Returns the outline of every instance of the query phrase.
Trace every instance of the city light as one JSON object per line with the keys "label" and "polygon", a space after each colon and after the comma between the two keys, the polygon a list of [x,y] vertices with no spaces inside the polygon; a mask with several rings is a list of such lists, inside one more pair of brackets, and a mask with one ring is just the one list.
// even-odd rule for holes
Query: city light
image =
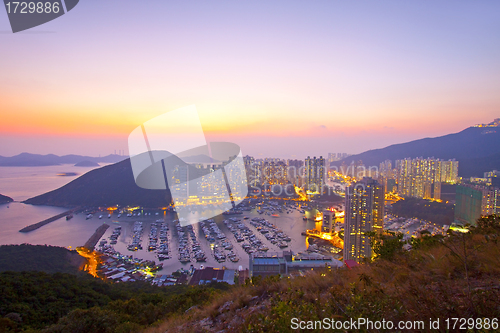
{"label": "city light", "polygon": [[94,251],[88,250],[87,248],[81,247],[77,247],[77,251],[79,255],[87,259],[87,263],[83,269],[85,271],[92,275],[93,277],[100,278],[97,272],[97,268],[100,263],[100,258],[98,253]]}
{"label": "city light", "polygon": [[394,192],[390,192],[385,194],[385,200],[387,201],[391,201],[395,202],[400,200],[404,200],[405,199],[396,193]]}
{"label": "city light", "polygon": [[296,193],[300,198],[301,201],[308,201],[308,197],[307,194],[304,193],[303,190],[295,185],[294,184],[294,188]]}
{"label": "city light", "polygon": [[308,229],[305,234],[309,237],[317,238],[328,241],[329,242],[335,247],[341,249],[343,249],[344,245],[344,241],[338,236],[338,233],[327,233],[321,232],[315,229]]}

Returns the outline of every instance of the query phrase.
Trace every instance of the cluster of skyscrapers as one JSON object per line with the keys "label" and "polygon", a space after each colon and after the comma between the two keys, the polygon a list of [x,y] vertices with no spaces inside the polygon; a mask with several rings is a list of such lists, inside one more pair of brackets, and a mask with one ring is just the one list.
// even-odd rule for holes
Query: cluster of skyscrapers
{"label": "cluster of skyscrapers", "polygon": [[[243,199],[247,193],[247,185],[243,165],[229,161],[219,161],[207,163],[184,163],[180,162],[170,165],[171,170],[170,177],[166,179],[175,202],[176,206],[193,205],[217,204],[230,201],[229,195],[236,199]],[[230,193],[228,189],[227,179],[231,180]]]}
{"label": "cluster of skyscrapers", "polygon": [[[369,172],[368,174],[376,178],[366,177],[353,183],[345,189],[344,256],[344,260],[353,260],[358,262],[366,258],[372,258],[372,250],[369,237],[367,233],[371,232],[382,233],[383,225],[385,201],[385,193],[394,192],[405,197],[413,197],[425,199],[441,199],[441,183],[455,184],[459,181],[458,172],[458,160],[444,160],[432,158],[408,158],[397,160],[393,165],[391,160],[387,160],[381,163],[377,172]],[[489,207],[496,197],[492,192],[487,192],[490,194],[481,196],[488,198],[485,205]],[[367,168],[359,163],[350,165],[353,170],[365,169],[365,176]]]}
{"label": "cluster of skyscrapers", "polygon": [[396,192],[402,196],[426,199],[435,199],[439,200],[441,196],[441,184],[444,183],[454,184],[458,182],[458,161],[454,160],[444,160],[432,158],[409,158],[395,161],[395,168],[392,167],[392,161],[387,160],[381,163],[379,169],[379,180],[385,187],[387,192]]}
{"label": "cluster of skyscrapers", "polygon": [[244,160],[249,186],[259,186],[264,188],[275,185],[283,185],[292,184],[299,187],[303,187],[307,190],[313,192],[320,192],[325,184],[326,170],[326,161],[322,156],[318,157],[308,157],[304,160],[288,159],[289,160],[274,158],[256,159],[250,156],[245,156]]}

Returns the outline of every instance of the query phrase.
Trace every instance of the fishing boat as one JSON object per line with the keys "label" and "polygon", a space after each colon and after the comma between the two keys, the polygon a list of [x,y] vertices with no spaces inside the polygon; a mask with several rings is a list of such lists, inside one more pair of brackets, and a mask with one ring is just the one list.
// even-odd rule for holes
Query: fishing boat
{"label": "fishing boat", "polygon": [[231,209],[222,213],[224,215],[238,215],[243,214],[243,212],[239,210]]}

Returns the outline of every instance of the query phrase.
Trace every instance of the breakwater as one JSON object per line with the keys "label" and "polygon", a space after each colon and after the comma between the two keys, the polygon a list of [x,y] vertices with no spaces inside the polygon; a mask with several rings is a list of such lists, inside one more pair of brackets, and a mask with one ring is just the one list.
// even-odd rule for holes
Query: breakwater
{"label": "breakwater", "polygon": [[99,226],[94,233],[88,240],[85,244],[84,247],[89,250],[93,251],[96,245],[99,240],[104,234],[109,227],[109,225],[108,224],[104,224],[100,226]]}
{"label": "breakwater", "polygon": [[67,211],[47,219],[42,221],[25,227],[18,231],[24,233],[32,231],[37,229],[43,226],[59,219],[66,216],[71,214],[77,210],[77,208],[70,210]]}

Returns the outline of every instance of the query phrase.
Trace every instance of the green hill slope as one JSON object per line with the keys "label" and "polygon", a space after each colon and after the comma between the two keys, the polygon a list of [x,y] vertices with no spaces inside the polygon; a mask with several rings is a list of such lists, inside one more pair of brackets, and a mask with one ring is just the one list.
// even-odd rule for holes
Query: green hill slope
{"label": "green hill slope", "polygon": [[76,251],[71,251],[61,247],[42,245],[36,245],[23,244],[19,245],[0,245],[0,272],[7,271],[42,271],[48,273],[68,273],[75,274],[79,273],[79,267],[85,263],[85,259],[80,256]]}

